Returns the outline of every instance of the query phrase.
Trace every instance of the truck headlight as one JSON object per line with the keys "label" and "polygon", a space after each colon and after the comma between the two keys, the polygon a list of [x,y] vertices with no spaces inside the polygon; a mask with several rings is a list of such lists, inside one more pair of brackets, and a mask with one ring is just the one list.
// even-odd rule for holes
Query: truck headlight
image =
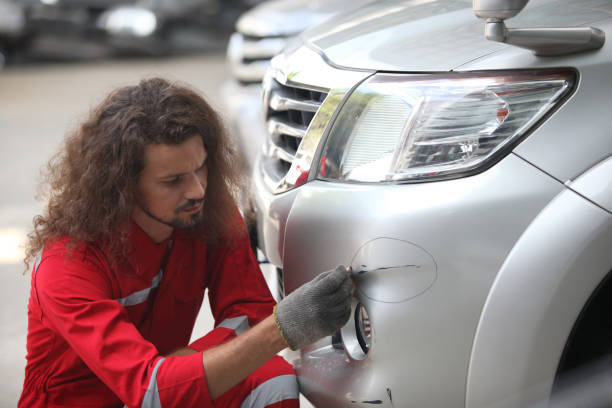
{"label": "truck headlight", "polygon": [[376,74],[367,79],[354,90],[343,105],[328,135],[317,171],[317,179],[356,182],[407,182],[426,181],[467,176],[486,169],[505,154],[531,129],[569,94],[575,81],[575,75],[570,71],[533,71],[431,75]]}

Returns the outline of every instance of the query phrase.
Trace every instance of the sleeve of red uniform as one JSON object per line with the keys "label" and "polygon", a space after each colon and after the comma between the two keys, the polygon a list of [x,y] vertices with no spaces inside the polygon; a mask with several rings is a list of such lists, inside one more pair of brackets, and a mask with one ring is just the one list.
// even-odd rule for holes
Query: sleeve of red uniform
{"label": "sleeve of red uniform", "polygon": [[[211,272],[208,281],[209,299],[216,326],[226,327],[234,329],[238,326],[237,334],[254,325],[272,313],[275,302],[264,279],[258,263],[251,249],[249,238],[243,221],[238,213],[236,221],[240,226],[240,231],[233,243],[225,248],[213,249],[209,255],[208,266]],[[243,323],[245,316],[248,320],[248,326]]]}
{"label": "sleeve of red uniform", "polygon": [[76,251],[70,259],[61,254],[45,256],[39,267],[34,280],[39,304],[43,312],[43,322],[67,341],[71,347],[94,373],[102,381],[129,407],[179,406],[184,407],[212,407],[200,353],[182,357],[164,357],[159,354],[155,346],[144,339],[129,319],[124,309],[112,296],[112,290],[103,266],[85,257],[79,257]]}

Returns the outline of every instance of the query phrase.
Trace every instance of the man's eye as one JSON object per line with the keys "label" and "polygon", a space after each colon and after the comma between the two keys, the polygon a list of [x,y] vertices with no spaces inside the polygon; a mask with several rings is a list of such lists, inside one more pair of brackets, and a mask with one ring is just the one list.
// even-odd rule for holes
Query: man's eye
{"label": "man's eye", "polygon": [[174,177],[174,178],[164,181],[164,184],[169,185],[175,185],[179,183],[180,179],[180,177]]}

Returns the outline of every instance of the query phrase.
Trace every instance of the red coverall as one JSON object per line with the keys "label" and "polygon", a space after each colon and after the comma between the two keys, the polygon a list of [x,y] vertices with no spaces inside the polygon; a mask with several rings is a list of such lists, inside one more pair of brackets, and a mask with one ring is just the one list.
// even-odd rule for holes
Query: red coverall
{"label": "red coverall", "polygon": [[[92,244],[81,244],[70,251],[67,238],[48,245],[34,267],[28,311],[27,359],[24,387],[18,407],[120,407],[124,404],[130,407],[236,407],[241,406],[298,407],[298,389],[294,371],[286,361],[276,356],[235,387],[211,402],[205,377],[201,353],[163,358],[176,349],[187,346],[203,297],[205,288],[209,288],[209,296],[216,329],[189,346],[199,351],[227,341],[272,313],[274,302],[251,252],[246,230],[233,248],[208,249],[203,242],[180,231],[174,231],[170,250],[167,242],[157,245],[133,222],[130,233],[132,248],[127,261],[111,269],[107,251]],[[166,254],[165,268],[160,269]]]}

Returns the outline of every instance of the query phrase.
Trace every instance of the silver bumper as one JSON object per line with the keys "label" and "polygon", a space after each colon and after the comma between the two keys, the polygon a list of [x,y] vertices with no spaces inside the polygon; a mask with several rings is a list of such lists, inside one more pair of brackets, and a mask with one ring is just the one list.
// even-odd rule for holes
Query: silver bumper
{"label": "silver bumper", "polygon": [[[259,199],[267,251],[271,260],[284,268],[285,289],[287,294],[320,272],[342,264],[356,263],[355,256],[366,243],[383,238],[388,242],[401,241],[422,249],[433,259],[433,269],[423,278],[380,273],[365,276],[359,280],[356,298],[368,310],[372,332],[372,347],[364,359],[355,358],[345,351],[331,346],[331,339],[327,338],[303,350],[300,357],[294,361],[304,394],[317,406],[334,407],[353,406],[362,407],[381,406],[456,407],[458,401],[464,401],[470,354],[479,318],[492,283],[512,247],[537,214],[563,189],[562,185],[512,154],[482,174],[462,179],[411,185],[351,185],[314,181],[285,194]],[[381,264],[397,255],[382,246],[367,256],[367,262]],[[347,326],[356,324],[351,319]]]}

